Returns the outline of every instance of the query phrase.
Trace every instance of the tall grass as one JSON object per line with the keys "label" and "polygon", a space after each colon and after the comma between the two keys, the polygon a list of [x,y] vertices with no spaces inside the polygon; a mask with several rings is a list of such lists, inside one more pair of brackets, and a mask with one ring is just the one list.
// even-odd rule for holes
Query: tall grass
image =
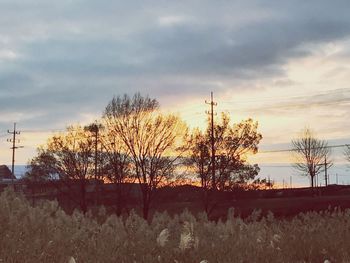
{"label": "tall grass", "polygon": [[155,214],[151,222],[147,222],[133,212],[124,220],[115,216],[106,216],[105,210],[101,209],[98,215],[94,216],[90,214],[84,215],[79,212],[68,215],[61,209],[56,202],[44,202],[34,208],[23,198],[7,190],[0,195],[0,262],[144,262],[299,262],[350,262],[350,210],[342,212],[338,210],[319,213],[302,214],[288,221],[274,219],[272,215],[257,221],[258,215],[253,215],[250,219],[245,221],[234,217],[231,209],[226,222],[211,222],[202,214],[195,216],[186,211],[179,215],[171,217],[165,213]]}

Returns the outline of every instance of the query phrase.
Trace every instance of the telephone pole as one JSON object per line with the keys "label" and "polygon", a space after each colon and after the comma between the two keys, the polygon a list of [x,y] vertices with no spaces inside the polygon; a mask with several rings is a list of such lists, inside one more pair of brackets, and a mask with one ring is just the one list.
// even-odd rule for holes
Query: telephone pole
{"label": "telephone pole", "polygon": [[212,154],[211,158],[212,166],[212,188],[215,189],[216,189],[215,171],[215,146],[214,127],[214,106],[217,106],[217,103],[213,101],[213,92],[211,92],[211,101],[209,102],[205,101],[205,103],[211,106],[211,111],[206,113],[211,115],[211,149]]}
{"label": "telephone pole", "polygon": [[102,127],[102,125],[97,123],[97,120],[95,123],[88,125],[90,126],[85,127],[85,129],[94,134],[95,144],[95,155],[94,166],[95,179],[97,179],[99,178],[98,169],[98,148],[99,136],[99,132]]}
{"label": "telephone pole", "polygon": [[[14,123],[14,126],[13,131],[8,130],[7,132],[10,134],[12,134],[12,139],[7,139],[7,141],[12,143],[12,147],[9,149],[12,149],[12,170],[11,168],[12,175],[15,176],[14,172],[15,158],[15,150],[19,148],[23,148],[23,146],[16,146],[16,142],[20,143],[19,142],[19,140],[16,140],[16,135],[19,135],[20,133],[20,131],[17,131],[16,128],[16,123]],[[13,182],[13,177],[12,178],[12,184]]]}

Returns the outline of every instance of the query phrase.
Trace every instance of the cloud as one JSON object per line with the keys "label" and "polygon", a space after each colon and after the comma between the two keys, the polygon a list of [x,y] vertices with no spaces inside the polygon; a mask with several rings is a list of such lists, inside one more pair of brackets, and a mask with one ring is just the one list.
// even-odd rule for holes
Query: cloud
{"label": "cloud", "polygon": [[[293,111],[294,114],[301,112],[305,112],[305,110],[312,108],[317,108],[319,111],[319,115],[323,114],[323,110],[335,109],[336,108],[339,110],[343,109],[347,109],[348,105],[350,102],[350,88],[338,89],[329,90],[325,92],[320,91],[320,94],[312,95],[287,96],[263,99],[259,101],[259,105],[258,105],[244,109],[241,110],[250,114],[255,114],[259,112],[268,115],[282,115]],[[335,111],[328,112],[333,116],[335,115]]]}
{"label": "cloud", "polygon": [[174,26],[183,24],[187,21],[191,19],[190,18],[179,15],[171,15],[169,16],[162,16],[158,18],[159,25],[162,26]]}
{"label": "cloud", "polygon": [[19,55],[15,52],[11,50],[7,49],[8,50],[4,49],[6,50],[0,50],[0,61],[5,60],[9,60],[16,59],[18,56]]}
{"label": "cloud", "polygon": [[[347,12],[347,1],[248,1],[196,1],[71,1],[67,0],[54,2],[29,0],[25,1],[4,1],[0,10],[0,102],[4,111],[33,116],[19,119],[29,126],[51,127],[66,121],[80,120],[84,114],[99,114],[112,96],[127,92],[132,93],[138,91],[158,98],[161,102],[175,104],[193,97],[204,96],[213,90],[220,94],[236,91],[258,89],[258,83],[267,79],[287,79],[285,85],[289,85],[285,66],[290,60],[310,56],[316,47],[335,42],[343,41],[350,36],[350,18]],[[325,97],[310,98],[315,105],[342,99]],[[300,107],[310,102],[299,98]],[[297,106],[293,105],[281,105],[288,108]],[[350,50],[346,45],[345,52]],[[38,111],[41,117],[37,118]]]}

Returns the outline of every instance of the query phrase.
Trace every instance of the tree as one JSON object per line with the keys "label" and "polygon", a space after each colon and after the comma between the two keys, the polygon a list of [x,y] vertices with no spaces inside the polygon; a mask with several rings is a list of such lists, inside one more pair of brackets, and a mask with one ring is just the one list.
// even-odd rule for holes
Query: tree
{"label": "tree", "polygon": [[38,155],[31,159],[29,163],[26,167],[27,171],[22,179],[26,184],[28,188],[31,192],[32,198],[32,205],[35,206],[35,196],[37,192],[37,189],[42,187],[42,185],[53,179],[55,172],[51,165],[54,161],[53,157],[45,151],[46,150],[42,146],[37,149]]}
{"label": "tree", "polygon": [[225,190],[229,189],[235,184],[246,184],[258,174],[259,170],[258,165],[250,165],[247,161],[247,155],[257,153],[259,143],[263,136],[257,130],[259,124],[251,119],[248,119],[237,124],[230,126],[230,117],[226,114],[222,114],[220,123],[217,122],[214,126],[215,156],[216,168],[214,181],[210,178],[212,166],[211,159],[210,141],[211,135],[209,126],[204,133],[197,129],[193,132],[188,142],[190,153],[189,164],[193,166],[197,175],[201,180],[202,187],[207,188],[213,188],[221,190]]}
{"label": "tree", "polygon": [[107,128],[106,132],[105,132],[101,138],[102,151],[101,152],[101,169],[100,174],[103,174],[108,181],[112,182],[115,189],[116,213],[118,216],[122,214],[122,210],[127,207],[126,206],[128,199],[129,199],[130,187],[129,183],[134,183],[135,177],[132,171],[131,166],[131,162],[130,153],[118,136],[116,135],[114,131]]}
{"label": "tree", "polygon": [[[38,149],[38,155],[32,159],[30,163],[31,169],[28,176],[33,176],[50,179],[62,183],[72,190],[68,193],[72,199],[77,199],[81,210],[85,213],[87,210],[87,187],[88,179],[92,177],[91,174],[94,161],[93,155],[94,145],[94,139],[82,127],[78,126],[74,127],[68,127],[66,132],[52,137],[48,141],[46,146]],[[78,186],[78,190],[74,187],[77,182]],[[78,192],[78,196],[76,196],[76,192]]]}
{"label": "tree", "polygon": [[186,131],[186,126],[176,115],[164,115],[159,112],[159,103],[154,99],[148,97],[143,97],[138,93],[131,98],[127,95],[115,97],[110,101],[105,110],[104,117],[108,125],[123,142],[129,153],[135,170],[135,174],[142,193],[142,206],[144,219],[148,217],[149,209],[154,193],[164,180],[172,176],[176,162],[180,154],[177,147],[180,142],[180,138]]}
{"label": "tree", "polygon": [[300,134],[299,138],[292,140],[292,143],[294,154],[296,161],[294,164],[295,169],[299,170],[303,175],[310,177],[311,187],[314,188],[316,176],[324,170],[325,160],[330,160],[331,151],[328,145],[327,141],[323,140],[317,139],[314,134],[311,130],[306,128]]}
{"label": "tree", "polygon": [[263,136],[257,130],[259,124],[250,118],[235,125],[230,125],[230,117],[226,114],[222,114],[220,122],[216,122],[214,126],[215,168],[215,179],[211,178],[212,174],[211,148],[210,144],[211,132],[209,125],[207,129],[204,133],[197,129],[192,134],[188,142],[189,156],[187,164],[191,166],[200,179],[202,188],[205,194],[204,203],[206,212],[209,213],[213,208],[209,208],[211,200],[210,201],[213,190],[226,190],[235,188],[238,185],[243,185],[254,179],[259,171],[258,165],[250,165],[247,161],[247,155],[257,153],[259,143]]}
{"label": "tree", "polygon": [[25,180],[32,183],[36,183],[45,182],[49,180],[54,179],[55,171],[52,164],[56,161],[55,160],[52,155],[47,152],[44,147],[39,147],[37,150],[37,156],[34,157],[30,160],[28,165],[26,166],[27,170],[24,177]]}

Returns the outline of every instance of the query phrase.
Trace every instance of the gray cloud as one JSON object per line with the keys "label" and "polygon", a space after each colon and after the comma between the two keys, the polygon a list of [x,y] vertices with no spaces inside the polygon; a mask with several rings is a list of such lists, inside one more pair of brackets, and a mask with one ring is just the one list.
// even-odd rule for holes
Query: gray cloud
{"label": "gray cloud", "polygon": [[[337,89],[315,95],[285,97],[275,98],[260,101],[261,104],[256,107],[244,110],[241,110],[249,114],[255,114],[260,113],[267,114],[272,116],[277,115],[283,115],[288,113],[292,111],[295,113],[303,112],[307,109],[316,108],[320,109],[318,116],[323,116],[328,121],[338,116],[334,111],[329,111],[329,109],[335,108],[335,105],[339,111],[346,111],[350,102],[350,88],[345,89]],[[326,114],[321,110],[328,109]],[[343,112],[339,117],[344,118]]]}
{"label": "gray cloud", "polygon": [[[23,121],[29,126],[50,127],[67,119],[79,118],[79,112],[101,112],[108,101],[114,94],[139,91],[150,94],[165,102],[181,92],[182,98],[207,94],[211,90],[226,92],[224,87],[215,86],[215,81],[220,80],[227,84],[272,77],[283,77],[285,63],[292,58],[302,57],[311,53],[309,46],[342,40],[350,35],[350,18],[347,12],[349,5],[347,1],[244,1],[218,1],[214,3],[210,1],[62,1],[4,1],[0,6],[0,49],[13,50],[18,56],[9,61],[0,58],[0,100],[2,112],[19,112],[34,116]],[[39,121],[35,118],[40,111],[42,115]],[[319,99],[328,101],[328,97]]]}

